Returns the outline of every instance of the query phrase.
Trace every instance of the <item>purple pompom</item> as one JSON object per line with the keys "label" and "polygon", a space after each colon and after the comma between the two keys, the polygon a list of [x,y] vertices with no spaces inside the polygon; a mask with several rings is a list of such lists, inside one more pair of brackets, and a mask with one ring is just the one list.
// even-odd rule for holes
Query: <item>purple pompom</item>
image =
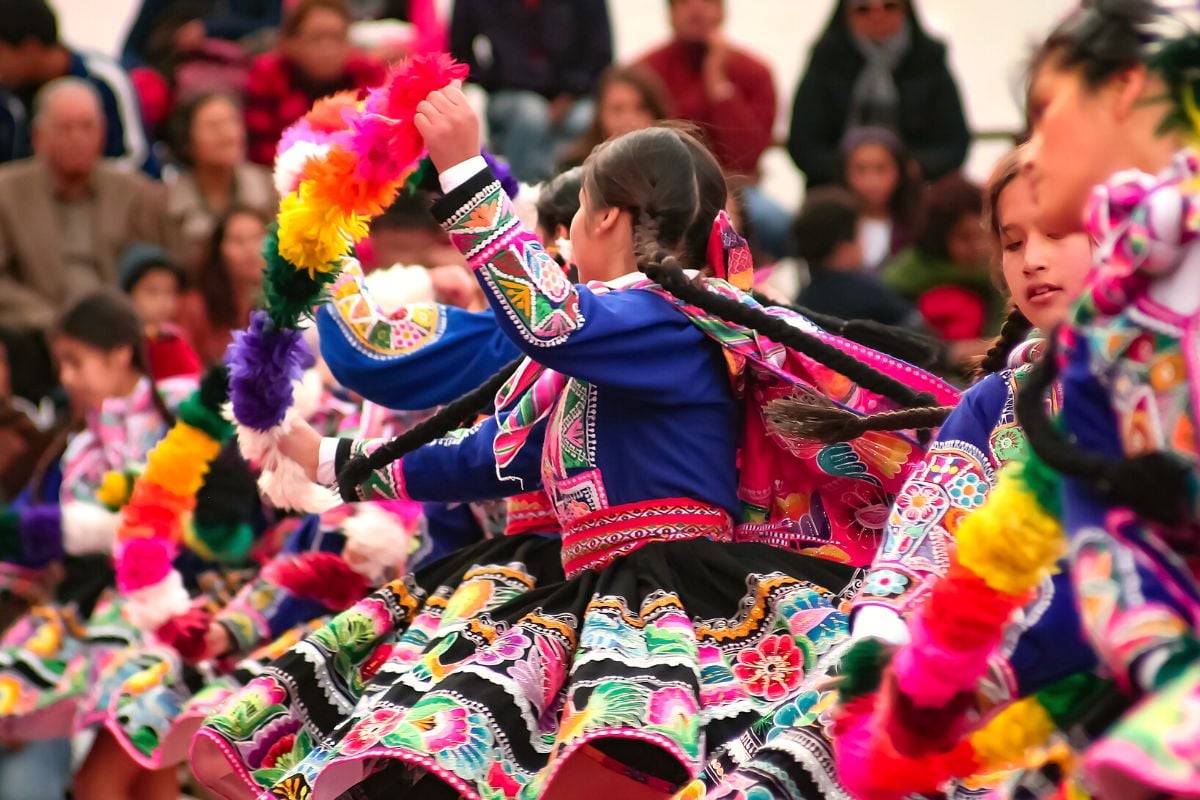
{"label": "purple pompom", "polygon": [[510,199],[516,199],[519,193],[520,187],[519,181],[515,178],[508,163],[502,160],[484,148],[481,153],[495,177],[501,184],[503,189]]}
{"label": "purple pompom", "polygon": [[293,401],[292,383],[302,376],[304,367],[311,359],[311,354],[299,331],[274,329],[266,312],[254,311],[247,330],[236,332],[226,354],[226,362],[229,369],[230,396],[237,421],[244,426],[261,431],[266,431],[281,423]]}
{"label": "purple pompom", "polygon": [[61,508],[60,504],[32,504],[21,509],[21,524],[22,564],[29,567],[38,568],[63,558],[65,554],[63,543]]}

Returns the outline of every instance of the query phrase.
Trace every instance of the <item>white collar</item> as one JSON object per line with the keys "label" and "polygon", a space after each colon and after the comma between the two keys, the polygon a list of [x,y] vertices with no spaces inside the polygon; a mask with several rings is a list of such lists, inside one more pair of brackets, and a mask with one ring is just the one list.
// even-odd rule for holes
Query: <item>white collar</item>
{"label": "white collar", "polygon": [[[644,280],[648,280],[648,277],[642,271],[634,271],[603,283],[611,290],[617,290],[626,288]],[[689,279],[693,279],[699,275],[699,270],[685,269],[684,273]]]}

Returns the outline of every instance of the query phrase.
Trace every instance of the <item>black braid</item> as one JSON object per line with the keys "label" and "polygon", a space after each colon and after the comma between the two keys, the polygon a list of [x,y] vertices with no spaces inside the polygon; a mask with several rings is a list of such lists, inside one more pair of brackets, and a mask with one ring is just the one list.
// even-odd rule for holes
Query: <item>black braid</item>
{"label": "black braid", "polygon": [[523,359],[517,359],[507,365],[480,386],[446,405],[431,417],[399,436],[384,444],[368,456],[359,456],[350,460],[338,474],[338,488],[344,503],[359,502],[358,487],[374,472],[382,469],[418,448],[443,437],[452,431],[470,423],[491,404],[497,393],[515,372]]}
{"label": "black braid", "polygon": [[831,315],[825,314],[794,304],[775,301],[757,292],[751,292],[752,297],[762,305],[785,308],[802,315],[820,327],[831,333],[919,367],[929,369],[938,366],[942,359],[942,345],[931,337],[897,326],[887,325],[871,320],[847,320]]}
{"label": "black braid", "polygon": [[978,363],[976,371],[976,379],[999,372],[1007,367],[1008,359],[1014,348],[1022,342],[1034,327],[1017,306],[1013,305],[1010,309],[998,336],[991,347]]}
{"label": "black braid", "polygon": [[1128,458],[1115,459],[1087,451],[1074,443],[1055,426],[1047,411],[1045,397],[1056,376],[1056,341],[1051,337],[1045,353],[1030,372],[1028,382],[1017,398],[1018,420],[1034,453],[1053,470],[1084,480],[1111,502],[1131,509],[1140,516],[1167,525],[1176,525],[1186,518],[1190,471],[1183,461],[1167,453],[1155,452]]}
{"label": "black braid", "polygon": [[756,331],[773,341],[793,349],[840,373],[861,387],[906,407],[933,405],[935,398],[927,393],[921,393],[859,361],[847,353],[813,335],[761,310],[714,293],[688,280],[677,259],[661,250],[652,262],[640,265],[643,272],[676,298],[728,321]]}
{"label": "black braid", "polygon": [[869,432],[888,432],[908,430],[926,432],[941,425],[954,408],[945,406],[927,406],[880,413],[863,416],[827,402],[815,402],[805,398],[784,398],[770,402],[766,408],[766,418],[773,429],[785,437],[803,440],[816,440],[828,443],[849,441]]}

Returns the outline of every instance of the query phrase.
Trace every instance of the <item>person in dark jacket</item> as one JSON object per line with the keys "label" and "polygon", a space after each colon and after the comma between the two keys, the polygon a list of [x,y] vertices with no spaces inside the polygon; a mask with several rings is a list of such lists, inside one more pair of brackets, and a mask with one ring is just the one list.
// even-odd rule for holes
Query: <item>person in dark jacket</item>
{"label": "person in dark jacket", "polygon": [[470,80],[489,92],[487,113],[493,151],[504,156],[519,179],[532,183],[551,177],[560,150],[586,130],[593,114],[592,92],[601,74],[612,62],[612,34],[606,0],[456,0],[450,27],[450,48],[453,55],[470,66]]}
{"label": "person in dark jacket", "polygon": [[205,39],[220,39],[235,42],[265,29],[277,27],[281,22],[282,0],[142,0],[123,47],[121,60],[127,70],[153,63],[157,60],[151,54],[152,44],[156,31],[162,26],[173,22],[172,45],[175,50],[199,49]]}
{"label": "person in dark jacket", "polygon": [[965,160],[970,138],[957,86],[948,68],[945,44],[929,36],[921,25],[912,0],[840,0],[824,32],[813,48],[807,72],[796,91],[788,147],[790,155],[806,176],[809,187],[827,184],[837,179],[838,146],[847,129],[867,125],[890,128],[899,135],[922,168],[925,178],[933,181],[959,168]]}

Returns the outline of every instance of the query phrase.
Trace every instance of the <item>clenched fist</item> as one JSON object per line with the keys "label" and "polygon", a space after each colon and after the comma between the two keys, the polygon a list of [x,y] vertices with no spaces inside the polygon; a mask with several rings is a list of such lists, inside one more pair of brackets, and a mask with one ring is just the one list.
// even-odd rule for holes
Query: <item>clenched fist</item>
{"label": "clenched fist", "polygon": [[461,81],[454,81],[450,86],[431,93],[418,105],[414,122],[424,140],[429,154],[436,168],[441,172],[479,154],[480,150],[480,123],[461,88]]}

